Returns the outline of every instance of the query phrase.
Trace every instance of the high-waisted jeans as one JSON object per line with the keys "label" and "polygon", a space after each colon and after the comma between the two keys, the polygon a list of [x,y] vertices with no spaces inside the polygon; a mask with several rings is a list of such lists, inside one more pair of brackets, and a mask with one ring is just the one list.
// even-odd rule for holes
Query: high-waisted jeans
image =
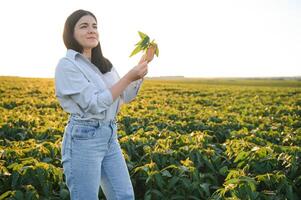
{"label": "high-waisted jeans", "polygon": [[105,195],[107,200],[134,200],[134,193],[128,170],[117,137],[117,126],[115,121],[83,120],[73,118],[75,117],[70,117],[64,133],[62,144],[62,163],[68,189],[69,189],[72,200],[98,200],[98,195],[100,186]]}

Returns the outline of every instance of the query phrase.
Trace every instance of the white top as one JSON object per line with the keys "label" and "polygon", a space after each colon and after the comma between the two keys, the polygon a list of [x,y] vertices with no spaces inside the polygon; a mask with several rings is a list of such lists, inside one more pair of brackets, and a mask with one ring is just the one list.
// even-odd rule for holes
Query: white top
{"label": "white top", "polygon": [[57,65],[55,71],[55,94],[63,109],[67,112],[74,115],[79,118],[84,119],[89,119],[110,120],[115,118],[122,103],[128,103],[136,97],[142,83],[144,79],[140,79],[131,83],[115,101],[114,101],[111,93],[109,89],[114,84],[119,81],[120,78],[114,66],[111,71],[103,74],[99,71],[97,67],[81,54],[71,49],[68,49],[65,57],[62,58]]}

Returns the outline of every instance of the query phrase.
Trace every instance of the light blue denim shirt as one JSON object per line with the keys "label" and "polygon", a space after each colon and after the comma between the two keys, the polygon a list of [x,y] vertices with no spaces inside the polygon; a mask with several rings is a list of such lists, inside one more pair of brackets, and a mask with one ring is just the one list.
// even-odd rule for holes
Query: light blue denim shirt
{"label": "light blue denim shirt", "polygon": [[113,67],[111,71],[103,74],[99,71],[97,67],[93,64],[81,54],[68,48],[65,58],[64,56],[58,63],[55,70],[55,94],[63,109],[67,112],[81,119],[89,119],[110,120],[115,119],[116,116],[122,103],[127,103],[135,98],[144,79],[140,79],[131,83],[115,101],[114,101],[111,93],[109,89],[114,84],[119,81],[120,77],[115,68]]}

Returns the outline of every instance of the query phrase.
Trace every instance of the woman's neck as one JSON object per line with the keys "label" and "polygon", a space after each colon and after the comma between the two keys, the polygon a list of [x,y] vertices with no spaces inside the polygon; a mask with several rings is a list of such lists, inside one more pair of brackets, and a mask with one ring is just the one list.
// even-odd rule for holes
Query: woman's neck
{"label": "woman's neck", "polygon": [[89,49],[83,49],[83,50],[82,54],[88,59],[91,61],[91,51],[93,50]]}

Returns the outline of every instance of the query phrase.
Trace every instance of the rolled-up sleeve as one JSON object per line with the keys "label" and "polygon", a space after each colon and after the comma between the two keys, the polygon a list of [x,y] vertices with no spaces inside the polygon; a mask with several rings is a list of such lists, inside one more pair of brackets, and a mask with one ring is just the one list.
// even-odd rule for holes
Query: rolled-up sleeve
{"label": "rolled-up sleeve", "polygon": [[124,91],[121,96],[124,103],[127,103],[133,100],[137,95],[141,87],[143,80],[144,79],[139,79],[135,81],[130,84]]}
{"label": "rolled-up sleeve", "polygon": [[55,76],[56,96],[61,97],[68,96],[77,103],[84,112],[88,112],[93,114],[97,114],[102,112],[109,108],[113,102],[113,98],[111,93],[109,89],[104,89],[102,90],[98,88],[85,77],[85,76],[74,64],[67,60],[62,59],[57,66],[55,72]]}

